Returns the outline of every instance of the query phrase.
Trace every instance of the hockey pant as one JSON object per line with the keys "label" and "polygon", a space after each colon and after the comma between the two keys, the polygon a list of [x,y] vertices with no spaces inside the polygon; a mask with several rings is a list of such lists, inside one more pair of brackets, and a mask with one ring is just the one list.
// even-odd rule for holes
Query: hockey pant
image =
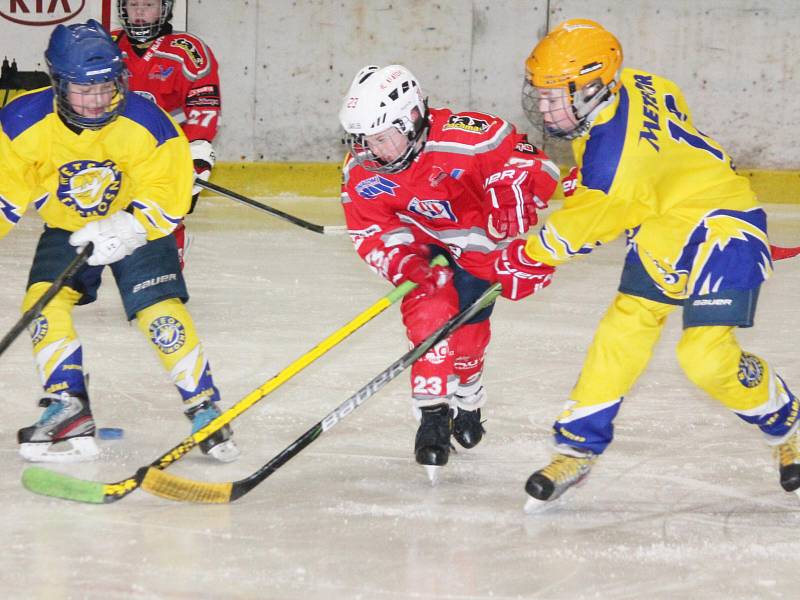
{"label": "hockey pant", "polygon": [[[139,329],[148,337],[186,405],[192,406],[207,399],[218,400],[219,394],[214,386],[209,366],[197,337],[194,325],[186,307],[179,299],[167,299],[141,310],[137,314]],[[82,295],[69,287],[64,287],[50,302],[30,327],[37,367],[45,392],[51,394],[65,392],[71,395],[88,397],[83,370],[82,347],[73,325],[72,311]],[[28,310],[52,284],[45,282],[30,285],[23,303],[23,311]]]}
{"label": "hockey pant", "polygon": [[[411,366],[412,401],[415,411],[421,407],[439,404],[444,402],[454,404],[456,392],[466,396],[474,388],[480,387],[480,378],[483,367],[485,352],[490,339],[490,326],[488,317],[478,322],[462,325],[447,339],[437,344]],[[417,345],[459,312],[459,296],[452,282],[430,295],[412,292],[405,297],[401,305],[401,311],[408,338],[412,345]]]}
{"label": "hockey pant", "polygon": [[[620,408],[623,398],[645,369],[668,315],[678,307],[619,292],[600,323],[571,396],[553,426],[556,446],[566,446],[601,454],[613,439],[613,421]],[[733,326],[701,326],[686,328],[677,347],[678,360],[685,373],[692,382],[746,421],[759,427],[770,445],[780,444],[794,429],[798,414],[798,401],[781,378],[764,359],[742,350],[736,340]]]}

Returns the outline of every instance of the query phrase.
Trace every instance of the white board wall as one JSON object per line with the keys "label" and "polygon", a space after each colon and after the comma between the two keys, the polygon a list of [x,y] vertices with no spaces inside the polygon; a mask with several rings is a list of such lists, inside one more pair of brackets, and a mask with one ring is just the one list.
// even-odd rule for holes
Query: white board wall
{"label": "white board wall", "polygon": [[[224,111],[222,128],[216,144],[221,161],[338,161],[343,156],[337,115],[339,103],[356,71],[365,64],[403,63],[417,75],[432,104],[495,112],[528,131],[519,100],[524,58],[548,27],[568,18],[583,17],[597,19],[620,38],[628,64],[669,77],[683,86],[699,126],[726,146],[740,166],[783,169],[800,169],[800,154],[796,151],[800,41],[800,11],[795,0],[678,0],[491,0],[404,0],[175,0],[175,25],[201,36],[211,46],[221,64]],[[54,5],[54,14],[37,16],[41,21],[72,9],[72,20],[100,19],[105,11],[115,15],[115,1],[103,0],[0,0],[0,56],[16,57],[20,70],[42,69],[42,54],[52,25],[14,23],[6,18],[13,8]],[[560,157],[567,149],[551,145],[549,150]]]}

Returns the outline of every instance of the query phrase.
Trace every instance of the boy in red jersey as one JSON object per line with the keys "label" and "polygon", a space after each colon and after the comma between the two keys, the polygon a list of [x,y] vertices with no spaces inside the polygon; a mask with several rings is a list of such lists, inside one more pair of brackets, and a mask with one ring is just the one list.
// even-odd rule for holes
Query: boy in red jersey
{"label": "boy in red jersey", "polygon": [[[367,66],[356,75],[339,114],[350,150],[344,164],[342,200],[350,236],[358,253],[372,269],[395,285],[411,279],[419,288],[404,298],[401,309],[409,340],[415,345],[472,302],[495,281],[497,250],[537,222],[537,209],[545,208],[559,178],[559,169],[508,122],[496,116],[477,112],[455,113],[448,109],[429,109],[416,79],[404,66],[394,65],[385,67]],[[484,435],[480,410],[486,399],[481,380],[485,352],[490,336],[491,305],[416,362],[411,369],[413,406],[421,421],[415,441],[416,462],[426,466],[433,479],[436,468],[448,463],[451,435],[465,448],[474,447]],[[429,260],[436,255],[446,256],[449,267],[429,267]],[[540,287],[548,283],[551,270],[541,276]],[[511,285],[503,294],[514,298],[515,290]]]}
{"label": "boy in red jersey", "polygon": [[[118,0],[118,17],[124,29],[112,32],[113,38],[126,56],[125,60],[129,73],[129,89],[155,102],[180,124],[190,143],[196,178],[207,180],[216,160],[212,143],[218,128],[221,106],[218,64],[210,48],[198,37],[185,32],[173,32],[171,22],[174,0]],[[184,225],[182,221],[174,233],[183,267],[185,250],[188,246]],[[194,208],[201,188],[194,185],[190,214]]]}

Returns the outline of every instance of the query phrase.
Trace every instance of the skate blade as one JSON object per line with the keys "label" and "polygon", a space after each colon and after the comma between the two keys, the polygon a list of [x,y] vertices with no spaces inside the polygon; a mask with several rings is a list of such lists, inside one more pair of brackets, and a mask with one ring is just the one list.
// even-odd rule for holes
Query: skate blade
{"label": "skate blade", "polygon": [[430,483],[433,486],[437,485],[439,481],[441,472],[441,467],[433,465],[423,465]]}
{"label": "skate blade", "polygon": [[530,496],[529,495],[523,508],[524,513],[529,515],[541,513],[553,506],[557,500],[539,500]]}
{"label": "skate blade", "polygon": [[217,460],[224,463],[229,463],[238,459],[241,454],[241,452],[238,447],[232,439],[230,439],[216,445],[210,449],[207,454]]}
{"label": "skate blade", "polygon": [[27,461],[34,462],[69,463],[84,462],[96,460],[100,452],[93,436],[83,436],[57,442],[21,443],[19,450],[20,456]]}

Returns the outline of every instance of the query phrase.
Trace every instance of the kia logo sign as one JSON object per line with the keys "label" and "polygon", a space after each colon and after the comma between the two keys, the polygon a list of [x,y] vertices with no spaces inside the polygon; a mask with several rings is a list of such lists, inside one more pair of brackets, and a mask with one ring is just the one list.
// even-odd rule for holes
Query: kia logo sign
{"label": "kia logo sign", "polygon": [[49,26],[69,20],[78,15],[83,9],[85,5],[85,0],[0,0],[0,16],[12,22],[23,25],[38,26]]}

